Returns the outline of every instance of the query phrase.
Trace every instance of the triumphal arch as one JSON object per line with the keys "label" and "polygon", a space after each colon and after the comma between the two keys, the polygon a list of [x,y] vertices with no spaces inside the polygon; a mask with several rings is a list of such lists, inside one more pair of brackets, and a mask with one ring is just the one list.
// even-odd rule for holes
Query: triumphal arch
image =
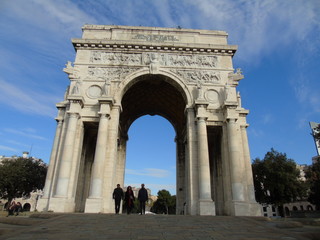
{"label": "triumphal arch", "polygon": [[126,160],[126,146],[130,125],[138,118],[147,114],[165,117],[173,126],[176,134],[176,170],[177,214],[206,215],[229,215],[234,216],[247,215],[260,215],[260,208],[255,200],[248,142],[246,129],[248,125],[246,119],[248,111],[241,106],[241,99],[236,87],[243,76],[240,70],[234,70],[232,59],[237,49],[235,45],[227,45],[227,32],[221,31],[146,27],[110,26],[102,25],[84,25],[82,39],[71,39],[76,52],[75,61],[67,63],[64,69],[70,80],[70,85],[65,93],[64,100],[56,105],[58,109],[57,125],[49,167],[45,185],[45,192],[38,205],[39,210],[63,212],[114,213],[114,205],[111,193],[118,182],[123,186]]}

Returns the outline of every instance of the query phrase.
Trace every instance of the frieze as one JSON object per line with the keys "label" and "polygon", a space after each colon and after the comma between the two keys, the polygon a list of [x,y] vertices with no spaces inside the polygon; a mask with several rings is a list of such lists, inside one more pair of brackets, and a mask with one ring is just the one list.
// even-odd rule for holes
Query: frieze
{"label": "frieze", "polygon": [[118,81],[122,80],[124,78],[131,73],[137,70],[137,68],[121,67],[116,67],[112,68],[108,67],[89,67],[88,69],[88,73],[85,79],[90,80],[103,80],[107,82],[109,82],[113,80]]}
{"label": "frieze", "polygon": [[90,63],[100,63],[110,65],[141,65],[141,54],[137,54],[133,53],[132,54],[122,53],[111,53],[107,52],[93,51],[91,54]]}
{"label": "frieze", "polygon": [[205,71],[201,70],[202,71],[192,70],[172,70],[172,71],[190,83],[200,83],[198,82],[205,83],[216,83],[220,82],[220,73],[215,71],[211,71],[209,70]]}
{"label": "frieze", "polygon": [[168,67],[201,68],[212,68],[217,66],[217,62],[218,60],[217,56],[182,54],[156,53],[149,52],[145,53],[115,53],[96,51],[91,52],[90,63],[98,64],[115,65],[127,65],[131,66],[135,65],[150,65],[152,61],[158,62],[160,66]]}

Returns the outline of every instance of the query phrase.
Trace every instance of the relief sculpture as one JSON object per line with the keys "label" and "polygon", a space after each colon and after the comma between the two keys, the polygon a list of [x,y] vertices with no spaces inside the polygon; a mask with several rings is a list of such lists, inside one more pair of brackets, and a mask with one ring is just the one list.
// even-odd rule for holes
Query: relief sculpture
{"label": "relief sculpture", "polygon": [[204,68],[212,68],[217,66],[218,56],[199,55],[187,54],[182,55],[180,54],[158,53],[150,52],[142,53],[113,53],[107,52],[95,51],[91,53],[90,63],[104,64],[109,65],[127,65],[131,66],[142,65],[150,65],[155,56],[156,56],[160,66],[167,67],[165,66],[171,67]]}
{"label": "relief sculpture", "polygon": [[209,71],[211,70],[205,71],[187,70],[172,70],[172,71],[190,83],[200,83],[198,82],[205,83],[218,83],[220,80],[220,75],[218,72],[214,71]]}
{"label": "relief sculpture", "polygon": [[141,65],[141,54],[137,54],[133,53],[132,54],[124,53],[118,53],[100,52],[95,51],[91,53],[90,63],[100,63],[110,65]]}
{"label": "relief sculpture", "polygon": [[129,74],[137,70],[137,68],[120,67],[115,68],[101,67],[89,67],[88,69],[88,73],[85,79],[92,80],[103,80],[107,82],[107,83],[113,80],[118,80],[118,81],[125,77]]}

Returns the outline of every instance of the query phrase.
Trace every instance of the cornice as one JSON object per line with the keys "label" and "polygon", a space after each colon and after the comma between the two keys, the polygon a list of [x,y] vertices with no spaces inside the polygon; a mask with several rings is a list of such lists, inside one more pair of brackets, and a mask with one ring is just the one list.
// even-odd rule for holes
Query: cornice
{"label": "cornice", "polygon": [[216,54],[229,55],[233,56],[237,49],[237,45],[225,45],[203,44],[190,44],[168,43],[159,43],[153,42],[149,43],[145,42],[140,42],[117,40],[109,41],[111,40],[85,39],[72,39],[73,46],[77,50],[83,49],[94,50],[102,50],[136,51],[154,51],[177,52],[191,52]]}

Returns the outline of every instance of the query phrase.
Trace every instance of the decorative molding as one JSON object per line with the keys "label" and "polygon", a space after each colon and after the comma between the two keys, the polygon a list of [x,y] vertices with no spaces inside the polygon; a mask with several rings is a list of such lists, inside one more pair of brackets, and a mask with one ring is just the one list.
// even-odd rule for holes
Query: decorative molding
{"label": "decorative molding", "polygon": [[100,86],[96,85],[93,85],[89,87],[86,92],[87,96],[92,99],[95,99],[100,97],[102,93],[102,90]]}
{"label": "decorative molding", "polygon": [[220,98],[219,94],[216,90],[210,89],[206,91],[205,94],[205,99],[209,102],[213,104],[218,105],[220,104]]}
{"label": "decorative molding", "polygon": [[114,42],[97,40],[97,41],[93,40],[73,39],[73,44],[76,49],[89,49],[93,50],[97,49],[101,50],[102,49],[113,50],[111,51],[118,50],[134,51],[141,50],[156,50],[180,52],[193,52],[204,53],[204,52],[212,54],[228,55],[233,56],[237,50],[237,46],[233,45],[218,45],[212,46],[214,45],[202,46],[183,46],[168,44],[164,42],[160,45],[151,44],[147,41],[141,42],[140,44],[136,43],[118,43]]}

